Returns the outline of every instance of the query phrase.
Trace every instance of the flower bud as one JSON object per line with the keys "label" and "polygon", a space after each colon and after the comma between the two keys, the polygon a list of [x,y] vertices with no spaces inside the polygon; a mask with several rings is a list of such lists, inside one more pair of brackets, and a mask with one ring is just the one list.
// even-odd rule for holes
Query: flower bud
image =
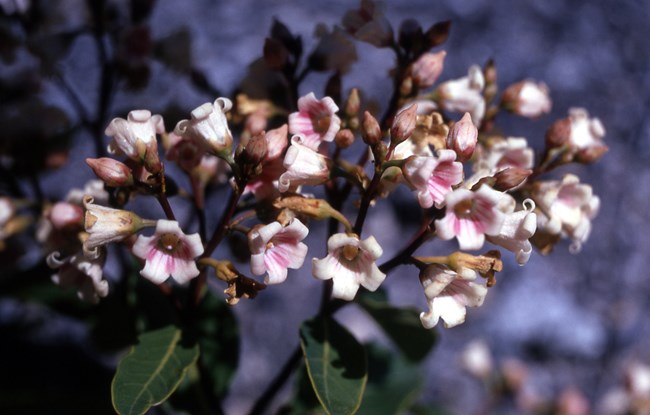
{"label": "flower bud", "polygon": [[515,188],[519,186],[531,175],[533,170],[516,167],[510,167],[496,173],[494,176],[495,180],[493,187],[495,190],[502,191],[507,191]]}
{"label": "flower bud", "polygon": [[416,126],[417,108],[417,104],[411,104],[410,106],[402,110],[396,115],[390,130],[391,138],[391,143],[395,146],[409,138]]}
{"label": "flower bud", "polygon": [[108,157],[104,157],[102,158],[88,158],[85,160],[96,175],[99,178],[107,185],[111,187],[125,187],[133,185],[133,176],[130,168],[123,163]]}
{"label": "flower bud", "polygon": [[345,114],[350,117],[356,116],[359,111],[360,107],[360,99],[359,92],[357,88],[352,88],[349,95],[345,105]]}
{"label": "flower bud", "polygon": [[368,111],[365,111],[363,120],[362,125],[362,137],[364,142],[369,146],[373,146],[381,142],[382,134],[380,126],[375,117],[371,115]]}
{"label": "flower bud", "polygon": [[555,121],[547,131],[545,136],[546,144],[548,148],[554,148],[561,147],[569,143],[570,139],[571,131],[571,121],[568,117],[560,120]]}
{"label": "flower bud", "polygon": [[83,222],[83,211],[81,207],[67,202],[57,202],[51,209],[49,213],[49,219],[55,229],[59,230],[81,226]]}
{"label": "flower bud", "polygon": [[445,50],[435,53],[425,53],[415,62],[413,64],[411,71],[413,80],[418,88],[426,88],[430,87],[435,83],[442,72],[444,67],[444,62],[446,55],[446,51]]}
{"label": "flower bud", "polygon": [[447,147],[455,151],[456,152],[458,161],[463,162],[470,159],[476,147],[478,135],[478,130],[472,121],[470,114],[466,112],[460,120],[454,124],[447,138]]}
{"label": "flower bud", "polygon": [[350,147],[353,143],[355,138],[354,135],[350,129],[344,129],[339,131],[335,137],[335,143],[339,148],[344,149]]}

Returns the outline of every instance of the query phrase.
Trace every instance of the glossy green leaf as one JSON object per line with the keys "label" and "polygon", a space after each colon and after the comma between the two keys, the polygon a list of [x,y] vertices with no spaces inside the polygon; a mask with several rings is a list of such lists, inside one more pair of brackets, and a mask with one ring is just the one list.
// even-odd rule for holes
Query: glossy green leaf
{"label": "glossy green leaf", "polygon": [[365,349],[347,330],[330,317],[325,317],[306,321],[300,328],[301,344],[309,377],[317,397],[322,406],[329,415],[354,414],[360,406],[367,379],[367,369]]}
{"label": "glossy green leaf", "polygon": [[412,307],[398,308],[391,306],[385,299],[385,295],[372,293],[368,293],[360,296],[359,301],[361,305],[368,313],[381,327],[389,337],[408,359],[414,362],[418,362],[425,358],[430,351],[434,346],[437,340],[436,331],[423,328],[419,317],[420,311]]}
{"label": "glossy green leaf", "polygon": [[199,349],[197,345],[183,345],[181,331],[172,325],[160,329],[142,334],[139,338],[139,344],[133,346],[130,352],[123,358],[118,367],[112,383],[112,399],[115,410],[120,414],[144,414],[149,408],[162,402],[171,395],[182,380],[189,366],[194,364],[199,354]]}
{"label": "glossy green leaf", "polygon": [[399,354],[393,353],[374,345],[367,345],[366,349],[368,353],[368,381],[363,402],[358,412],[361,415],[389,415],[402,414],[413,404],[420,394],[423,382],[418,366],[413,362],[409,361]]}

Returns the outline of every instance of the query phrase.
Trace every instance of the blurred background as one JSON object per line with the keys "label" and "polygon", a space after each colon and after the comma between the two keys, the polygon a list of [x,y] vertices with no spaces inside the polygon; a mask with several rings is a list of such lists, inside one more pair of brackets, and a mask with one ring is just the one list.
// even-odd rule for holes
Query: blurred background
{"label": "blurred background", "polygon": [[[501,113],[496,121],[507,136],[524,136],[538,149],[543,148],[544,133],[554,120],[566,117],[570,107],[583,107],[604,123],[609,151],[597,164],[562,169],[556,173],[575,172],[602,200],[590,238],[578,254],[570,254],[567,242],[559,244],[549,257],[534,253],[528,264],[521,268],[505,254],[505,268],[480,309],[469,309],[466,323],[453,329],[436,328],[440,342],[421,368],[426,374],[421,400],[450,414],[517,413],[552,401],[593,413],[614,413],[636,385],[650,398],[650,292],[647,271],[650,267],[650,118],[646,117],[650,108],[650,9],[642,1],[544,1],[472,0],[385,2],[386,17],[396,29],[404,19],[413,18],[426,28],[442,20],[452,20],[442,81],[465,76],[468,66],[495,60],[500,88],[527,78],[547,83],[554,106],[551,113],[533,122]],[[330,29],[358,2],[335,0],[329,2],[180,0],[82,1],[0,0],[0,191],[3,195],[56,201],[94,176],[83,160],[95,156],[109,142],[102,133],[109,120],[139,107],[164,114],[168,131],[192,109],[219,96],[232,97],[254,61],[261,57],[264,41],[276,18],[302,38],[306,52],[316,47],[315,25],[321,23]],[[110,381],[119,355],[96,349],[92,333],[93,310],[48,299],[50,274],[31,236],[21,236],[7,240],[0,261],[0,412],[8,414],[47,413],[110,413]],[[308,270],[292,273],[285,284],[265,290],[256,300],[242,302],[233,308],[242,333],[238,372],[223,407],[228,414],[245,413],[295,347],[299,323],[314,314],[321,289]],[[388,73],[394,64],[391,52],[355,41],[358,58],[343,78],[343,92],[355,86],[381,105],[392,93]],[[404,208],[396,202],[378,203],[371,213],[366,233],[376,235],[388,259],[417,226],[403,218]],[[494,372],[521,377],[521,393],[505,398],[494,380],[483,382],[462,367],[464,349],[470,344],[486,346]],[[414,269],[398,268],[387,280],[388,293],[394,304],[427,307]],[[338,319],[362,339],[384,341],[371,320],[352,306],[338,314]],[[299,91],[323,96],[326,73],[307,76]],[[308,237],[309,246],[323,246],[324,228]],[[421,255],[434,255],[435,243],[420,248]],[[287,388],[272,408],[277,409],[291,393]],[[62,403],[71,399],[80,403],[76,410]],[[217,203],[222,194],[216,191],[210,202]]]}

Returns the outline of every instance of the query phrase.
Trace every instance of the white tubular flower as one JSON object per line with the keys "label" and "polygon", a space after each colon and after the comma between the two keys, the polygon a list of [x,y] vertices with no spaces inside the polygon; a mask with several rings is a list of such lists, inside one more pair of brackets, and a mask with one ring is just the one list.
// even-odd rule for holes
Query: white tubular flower
{"label": "white tubular flower", "polygon": [[522,137],[509,137],[504,140],[501,139],[491,143],[487,149],[482,153],[479,162],[475,163],[478,167],[488,169],[491,173],[495,173],[510,168],[532,169],[534,162],[534,151],[528,144],[527,139]]}
{"label": "white tubular flower", "polygon": [[408,182],[416,189],[419,203],[422,208],[429,208],[434,205],[441,206],[444,201],[446,194],[452,191],[452,186],[461,182],[463,178],[463,168],[462,163],[454,161],[456,158],[456,153],[452,150],[439,150],[436,157],[427,157],[413,156],[407,159],[403,166],[403,173]]}
{"label": "white tubular flower", "polygon": [[591,230],[591,220],[597,215],[600,204],[600,199],[594,195],[590,185],[581,184],[578,177],[568,173],[559,181],[539,182],[535,188],[533,196],[542,212],[547,216],[546,220],[540,218],[539,225],[551,234],[561,233],[569,237],[573,243],[571,247],[573,252],[579,251],[583,243],[587,240]]}
{"label": "white tubular flower", "polygon": [[214,104],[210,103],[205,103],[191,111],[191,119],[178,122],[174,130],[174,133],[181,136],[186,139],[198,142],[206,142],[215,154],[229,153],[232,146],[233,138],[229,129],[225,113],[229,111],[232,107],[232,103],[229,99],[221,97],[215,100]]}
{"label": "white tubular flower", "polygon": [[352,301],[361,285],[370,291],[375,291],[385,279],[386,275],[380,271],[375,262],[384,252],[373,236],[361,241],[358,236],[340,233],[331,236],[328,241],[328,254],[324,259],[312,259],[312,273],[315,278],[323,280],[333,279],[333,297]]}
{"label": "white tubular flower", "polygon": [[485,80],[481,68],[477,65],[472,65],[468,71],[468,76],[461,78],[447,81],[439,85],[436,91],[439,97],[439,103],[444,110],[464,113],[469,112],[472,120],[476,126],[479,126],[485,114],[485,100],[482,94],[483,89],[485,85]]}
{"label": "white tubular flower", "polygon": [[326,182],[329,178],[330,173],[328,163],[328,158],[302,143],[304,136],[296,135],[291,138],[291,144],[286,153],[283,164],[287,170],[279,178],[279,188],[280,192],[286,192],[290,187],[294,188],[303,185],[317,185]]}
{"label": "white tubular flower", "polygon": [[184,234],[176,221],[164,220],[157,220],[155,234],[150,237],[139,235],[132,249],[133,254],[146,261],[145,266],[139,273],[155,284],[160,284],[166,281],[171,275],[179,284],[183,284],[200,274],[194,259],[204,252],[200,237],[197,233],[189,235]]}
{"label": "white tubular flower", "polygon": [[308,228],[295,217],[288,225],[284,227],[276,221],[252,230],[248,235],[249,246],[251,253],[251,270],[254,275],[260,275],[267,273],[265,284],[279,284],[287,279],[288,268],[299,269],[303,264],[308,249],[307,245],[301,242],[308,234]]}
{"label": "white tubular flower", "polygon": [[530,198],[523,201],[523,210],[515,211],[516,203],[515,199],[504,192],[500,206],[501,211],[505,214],[505,218],[502,227],[497,235],[487,236],[488,241],[503,247],[508,250],[514,253],[516,260],[519,265],[525,265],[528,261],[532,252],[532,246],[529,240],[534,234],[537,228],[537,216],[534,212],[535,208],[535,203]]}
{"label": "white tubular flower", "polygon": [[109,291],[109,286],[107,281],[102,278],[103,274],[103,266],[105,262],[105,254],[101,254],[92,259],[85,256],[80,251],[69,257],[61,259],[59,252],[55,251],[46,258],[47,265],[53,269],[58,269],[58,272],[50,278],[55,284],[65,288],[76,288],[78,296],[81,300],[93,303],[97,303],[99,299],[107,296]]}
{"label": "white tubular flower", "polygon": [[505,216],[498,208],[502,193],[494,190],[487,185],[483,185],[475,192],[460,188],[446,194],[445,198],[446,208],[446,213],[444,218],[435,221],[435,226],[438,237],[443,240],[448,240],[456,237],[462,250],[474,250],[479,249],[484,245],[485,235],[499,235]]}
{"label": "white tubular flower", "polygon": [[91,257],[96,256],[98,247],[113,242],[122,240],[135,233],[145,227],[149,226],[153,226],[157,223],[152,220],[142,219],[133,212],[111,208],[94,204],[92,196],[86,195],[84,198],[83,203],[85,210],[85,229],[89,236],[83,243],[84,254]]}
{"label": "white tubular flower", "polygon": [[161,134],[165,132],[163,118],[159,115],[152,115],[150,111],[146,110],[136,110],[129,112],[126,120],[121,118],[114,118],[109,124],[105,131],[106,135],[114,138],[107,148],[110,154],[124,154],[128,157],[134,160],[140,160],[144,157],[143,150],[148,147],[157,146],[156,138],[156,134]]}
{"label": "white tubular flower", "polygon": [[322,141],[332,142],[340,128],[341,120],[335,114],[339,109],[331,97],[324,97],[319,101],[312,92],[298,99],[298,112],[291,113],[289,116],[289,133],[303,135],[303,145],[317,151]]}
{"label": "white tubular flower", "polygon": [[482,305],[487,292],[487,287],[481,284],[476,283],[477,273],[468,269],[461,275],[440,264],[430,264],[420,274],[420,278],[429,307],[429,311],[420,313],[421,324],[427,329],[434,328],[442,317],[446,329],[464,323],[466,315],[466,307],[477,307]]}

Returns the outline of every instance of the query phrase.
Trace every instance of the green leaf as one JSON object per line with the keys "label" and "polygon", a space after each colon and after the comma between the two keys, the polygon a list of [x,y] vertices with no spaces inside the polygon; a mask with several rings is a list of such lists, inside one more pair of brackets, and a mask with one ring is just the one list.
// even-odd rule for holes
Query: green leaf
{"label": "green leaf", "polygon": [[403,413],[412,405],[419,396],[423,383],[419,368],[415,363],[409,361],[399,354],[392,353],[375,345],[368,345],[366,349],[368,353],[368,382],[363,402],[358,412],[361,415],[391,415]]}
{"label": "green leaf", "polygon": [[355,413],[360,406],[367,379],[367,365],[364,347],[343,327],[330,317],[326,316],[304,322],[300,328],[301,344],[309,377],[319,401],[328,414],[334,415]]}
{"label": "green leaf", "polygon": [[161,403],[171,395],[182,380],[189,366],[197,360],[199,353],[198,345],[187,346],[181,342],[182,332],[174,326],[168,326],[160,329],[142,334],[139,338],[139,344],[133,346],[130,352],[123,358],[118,367],[112,383],[112,399],[115,410],[120,414],[143,414],[152,406]]}
{"label": "green leaf", "polygon": [[418,362],[425,358],[437,341],[436,331],[424,329],[421,324],[419,316],[420,312],[416,309],[411,307],[403,308],[396,308],[387,303],[383,293],[369,293],[359,296],[359,303],[368,313],[382,328],[389,337],[408,359],[414,362]]}

